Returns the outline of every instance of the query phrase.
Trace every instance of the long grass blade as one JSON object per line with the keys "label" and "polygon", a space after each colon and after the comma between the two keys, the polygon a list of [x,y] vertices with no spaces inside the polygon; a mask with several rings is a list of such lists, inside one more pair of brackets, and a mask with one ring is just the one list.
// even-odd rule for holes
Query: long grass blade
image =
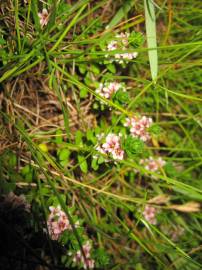
{"label": "long grass blade", "polygon": [[150,65],[151,76],[153,81],[156,82],[158,73],[158,58],[157,49],[156,30],[156,22],[155,13],[154,4],[152,0],[144,0],[145,16],[146,31],[147,41],[147,45],[149,50],[148,53]]}

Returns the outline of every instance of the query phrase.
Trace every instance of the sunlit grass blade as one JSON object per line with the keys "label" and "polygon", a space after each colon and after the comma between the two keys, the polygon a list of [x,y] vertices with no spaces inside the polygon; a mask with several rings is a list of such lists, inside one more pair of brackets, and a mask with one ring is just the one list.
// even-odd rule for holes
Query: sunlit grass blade
{"label": "sunlit grass blade", "polygon": [[156,30],[156,22],[155,13],[154,4],[152,0],[144,0],[145,15],[146,33],[147,39],[148,53],[150,65],[151,76],[153,81],[156,82],[158,73],[158,56],[157,49]]}

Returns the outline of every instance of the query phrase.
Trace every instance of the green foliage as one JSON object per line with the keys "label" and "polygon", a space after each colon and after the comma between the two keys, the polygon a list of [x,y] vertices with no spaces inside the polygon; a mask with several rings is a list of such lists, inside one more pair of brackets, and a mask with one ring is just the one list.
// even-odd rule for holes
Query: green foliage
{"label": "green foliage", "polygon": [[129,158],[133,158],[137,156],[137,155],[142,153],[144,149],[144,144],[142,140],[138,138],[135,138],[131,136],[129,136],[125,139],[124,144],[124,149],[126,152]]}
{"label": "green foliage", "polygon": [[155,124],[154,124],[149,128],[149,132],[152,134],[157,136],[161,134],[162,133],[162,129],[159,125]]}
{"label": "green foliage", "polygon": [[128,92],[124,91],[120,89],[121,90],[119,90],[113,95],[113,99],[115,103],[116,102],[120,105],[128,104],[130,99]]}
{"label": "green foliage", "polygon": [[86,159],[83,155],[78,155],[78,161],[80,168],[83,173],[87,173],[88,171],[88,165]]}
{"label": "green foliage", "polygon": [[95,249],[93,253],[93,257],[97,264],[97,267],[99,268],[103,268],[107,267],[105,268],[109,267],[110,263],[110,258],[109,256],[103,248],[98,248],[96,249]]}
{"label": "green foliage", "polygon": [[24,178],[24,180],[31,183],[34,179],[34,169],[31,167],[33,166],[27,165],[26,166],[22,168],[21,173]]}
{"label": "green foliage", "polygon": [[59,161],[62,167],[66,167],[68,165],[69,161],[69,157],[71,153],[69,149],[67,148],[61,148],[63,149],[59,149],[58,152]]}
{"label": "green foliage", "polygon": [[98,160],[97,158],[93,158],[91,164],[92,169],[96,171],[96,169],[97,171],[99,167]]}
{"label": "green foliage", "polygon": [[75,144],[79,146],[82,146],[83,144],[83,139],[82,141],[83,135],[83,133],[79,130],[77,130],[75,136]]}
{"label": "green foliage", "polygon": [[129,38],[128,40],[130,45],[131,45],[135,48],[141,47],[143,45],[144,41],[144,37],[142,33],[133,31],[130,34]]}

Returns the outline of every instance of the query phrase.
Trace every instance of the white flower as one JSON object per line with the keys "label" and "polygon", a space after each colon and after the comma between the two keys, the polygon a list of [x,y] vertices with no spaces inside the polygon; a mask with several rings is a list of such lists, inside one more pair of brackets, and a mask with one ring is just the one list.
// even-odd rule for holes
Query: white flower
{"label": "white flower", "polygon": [[107,50],[110,51],[116,50],[118,48],[117,43],[117,41],[111,41],[107,46]]}

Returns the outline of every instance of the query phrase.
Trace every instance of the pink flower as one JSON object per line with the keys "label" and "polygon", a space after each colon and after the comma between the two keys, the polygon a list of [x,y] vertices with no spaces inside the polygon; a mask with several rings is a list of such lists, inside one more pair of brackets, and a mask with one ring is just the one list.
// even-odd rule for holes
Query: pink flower
{"label": "pink flower", "polygon": [[85,259],[84,257],[81,251],[82,250],[78,250],[73,258],[73,262],[77,263],[78,264],[82,263],[85,270],[86,269],[88,268],[93,269],[95,265],[95,261],[92,259],[91,258],[90,252],[91,250],[91,245],[89,241],[87,241],[82,247],[83,251],[85,255]]}
{"label": "pink flower", "polygon": [[121,33],[116,35],[116,38],[120,39],[120,40],[124,46],[128,46],[128,39],[130,35],[130,34],[126,32],[124,34],[123,32]]}
{"label": "pink flower", "polygon": [[124,91],[125,90],[123,86],[123,84],[115,82],[109,82],[111,83],[106,83],[102,84],[102,82],[99,86],[99,88],[97,88],[95,92],[97,93],[101,96],[107,99],[110,99],[114,93],[118,91],[121,87],[123,90]]}
{"label": "pink flower", "polygon": [[44,8],[41,13],[38,13],[38,14],[40,21],[41,27],[43,27],[47,25],[48,21],[49,14],[48,13],[47,9]]}
{"label": "pink flower", "polygon": [[97,150],[101,153],[104,154],[111,154],[113,159],[122,160],[123,160],[124,156],[124,151],[121,147],[120,136],[116,135],[117,134],[109,133],[106,138],[104,143],[100,146],[97,146],[96,149]]}
{"label": "pink flower", "polygon": [[149,128],[151,125],[153,121],[152,122],[152,118],[148,118],[145,116],[143,116],[140,120],[140,124],[146,128]]}
{"label": "pink flower", "polygon": [[58,207],[49,207],[49,208],[51,212],[48,218],[47,223],[48,231],[50,236],[52,240],[58,240],[61,234],[66,230],[72,230],[71,224],[70,224],[69,220],[66,215],[65,212],[62,211],[60,206],[56,206]]}
{"label": "pink flower", "polygon": [[116,135],[112,133],[108,134],[106,138],[106,142],[102,145],[102,148],[105,149],[106,152],[112,153],[115,149],[119,149],[120,147],[120,140],[119,136]]}
{"label": "pink flower", "polygon": [[124,159],[124,151],[122,149],[118,148],[119,149],[114,149],[114,152],[113,150],[112,155],[113,159],[122,160]]}
{"label": "pink flower", "polygon": [[152,158],[154,157],[149,157],[148,159],[140,160],[140,164],[145,165],[145,169],[153,172],[159,171],[165,164],[166,162],[160,157],[157,159]]}
{"label": "pink flower", "polygon": [[125,124],[124,124],[125,126],[130,128],[131,135],[135,137],[139,137],[140,139],[144,141],[148,141],[150,139],[150,135],[149,134],[148,129],[152,124],[152,119],[145,116],[144,116],[140,118],[137,117],[127,118]]}
{"label": "pink flower", "polygon": [[157,210],[153,207],[149,205],[146,205],[143,213],[144,218],[151,224],[156,225],[157,222],[156,217]]}
{"label": "pink flower", "polygon": [[[116,62],[121,63],[128,62],[128,60],[131,60],[137,57],[138,53],[136,52],[131,53],[127,52],[126,51],[131,48],[129,48],[129,43],[128,39],[130,35],[130,34],[126,32],[125,33],[121,32],[123,33],[118,34],[114,37],[117,39],[112,41],[107,45],[107,50],[110,51],[116,50],[125,51],[122,53],[117,53],[114,55],[115,59]],[[108,58],[110,56],[107,54],[104,56]]]}

